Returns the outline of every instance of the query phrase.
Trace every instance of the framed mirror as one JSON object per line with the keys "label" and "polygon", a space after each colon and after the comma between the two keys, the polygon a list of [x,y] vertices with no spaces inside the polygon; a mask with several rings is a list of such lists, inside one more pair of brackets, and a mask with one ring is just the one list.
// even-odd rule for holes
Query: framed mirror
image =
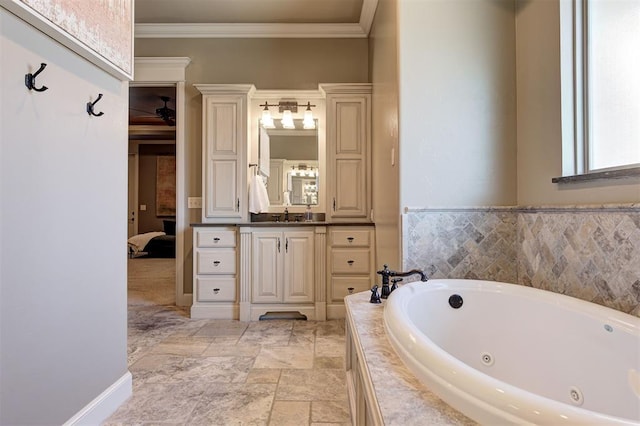
{"label": "framed mirror", "polygon": [[266,129],[258,123],[259,159],[260,170],[265,177],[270,204],[274,206],[291,206],[318,205],[319,199],[319,161],[317,123],[314,129],[303,129],[303,119],[294,119],[295,129],[284,129],[279,119],[274,121],[275,128]]}

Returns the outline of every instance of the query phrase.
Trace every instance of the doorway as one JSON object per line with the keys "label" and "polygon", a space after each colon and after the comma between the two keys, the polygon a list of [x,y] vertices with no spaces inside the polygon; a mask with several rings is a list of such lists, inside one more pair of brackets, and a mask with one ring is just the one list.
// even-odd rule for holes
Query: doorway
{"label": "doorway", "polygon": [[176,85],[165,86],[131,86],[129,90],[129,199],[127,216],[129,237],[128,284],[129,305],[176,305],[176,299],[176,118],[175,100],[176,96]]}

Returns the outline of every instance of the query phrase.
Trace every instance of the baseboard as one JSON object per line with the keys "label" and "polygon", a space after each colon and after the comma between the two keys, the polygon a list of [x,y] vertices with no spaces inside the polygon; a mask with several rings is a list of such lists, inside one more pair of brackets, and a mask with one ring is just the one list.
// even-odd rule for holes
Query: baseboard
{"label": "baseboard", "polygon": [[128,371],[124,375],[98,396],[64,424],[64,426],[97,425],[105,421],[123,403],[132,395],[132,374]]}
{"label": "baseboard", "polygon": [[224,319],[235,320],[239,319],[239,308],[237,304],[229,303],[230,304],[213,303],[209,305],[204,304],[195,304],[191,306],[190,317],[196,319]]}
{"label": "baseboard", "polygon": [[177,295],[176,300],[176,305],[182,307],[191,306],[193,301],[193,294],[191,293],[185,293],[187,294]]}

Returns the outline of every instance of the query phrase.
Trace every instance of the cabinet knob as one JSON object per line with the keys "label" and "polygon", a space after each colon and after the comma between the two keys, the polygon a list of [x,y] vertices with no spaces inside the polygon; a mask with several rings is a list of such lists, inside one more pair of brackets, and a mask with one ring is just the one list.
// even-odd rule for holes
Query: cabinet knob
{"label": "cabinet knob", "polygon": [[354,290],[354,287],[348,287],[347,290],[348,290],[348,294],[353,294]]}
{"label": "cabinet knob", "polygon": [[348,242],[351,243],[354,241],[354,237],[347,237]]}
{"label": "cabinet knob", "polygon": [[214,266],[220,266],[218,265],[222,262],[217,260],[215,261],[213,261]]}
{"label": "cabinet knob", "polygon": [[346,262],[350,265],[352,265],[356,262],[353,260],[349,260]]}
{"label": "cabinet knob", "polygon": [[214,243],[218,243],[220,240],[220,238],[218,237],[214,237],[213,240]]}
{"label": "cabinet knob", "polygon": [[218,294],[220,290],[219,288],[214,288],[213,291],[214,294]]}

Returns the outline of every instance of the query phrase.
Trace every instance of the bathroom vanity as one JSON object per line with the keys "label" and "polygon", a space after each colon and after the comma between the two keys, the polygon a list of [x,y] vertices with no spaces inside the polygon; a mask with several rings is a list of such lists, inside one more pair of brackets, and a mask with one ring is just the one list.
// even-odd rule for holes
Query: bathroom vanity
{"label": "bathroom vanity", "polygon": [[[264,315],[286,316],[300,313],[309,319],[321,320],[345,317],[344,298],[347,294],[369,289],[375,281],[375,227],[371,220],[371,84],[324,84],[314,91],[257,91],[253,85],[197,84],[196,88],[202,93],[202,221],[193,225],[193,269],[194,295],[191,315],[195,318],[216,318],[257,320]],[[269,201],[268,209],[260,214],[260,221],[250,212],[249,185],[256,174],[264,178]],[[291,114],[294,124],[265,125],[265,110],[270,114]],[[308,208],[317,220],[303,223],[303,214]],[[306,116],[313,112],[313,122]]]}

